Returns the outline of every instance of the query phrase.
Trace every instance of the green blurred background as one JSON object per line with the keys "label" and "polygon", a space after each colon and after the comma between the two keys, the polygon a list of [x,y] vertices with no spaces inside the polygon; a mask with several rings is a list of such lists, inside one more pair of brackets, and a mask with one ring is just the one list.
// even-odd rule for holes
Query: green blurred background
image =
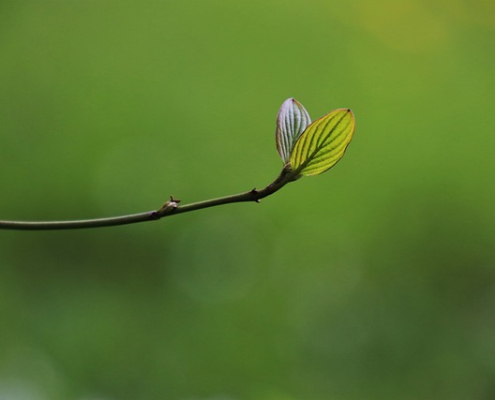
{"label": "green blurred background", "polygon": [[229,205],[135,226],[64,232],[0,232],[0,400],[125,400],[130,399],[221,400],[495,399],[495,116],[495,2],[488,0],[323,1],[264,0],[98,1],[4,1],[0,1],[0,218],[27,220],[95,218],[157,209],[172,194],[186,203],[263,187],[277,176],[282,166],[274,145],[275,120],[280,104],[290,96],[303,102],[313,119],[341,106],[354,109],[358,129],[344,159],[326,175],[299,180],[258,204]]}

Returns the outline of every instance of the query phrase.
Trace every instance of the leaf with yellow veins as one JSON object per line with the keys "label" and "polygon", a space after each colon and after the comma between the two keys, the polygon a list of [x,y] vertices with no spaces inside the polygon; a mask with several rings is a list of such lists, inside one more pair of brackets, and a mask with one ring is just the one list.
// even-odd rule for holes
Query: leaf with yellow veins
{"label": "leaf with yellow veins", "polygon": [[335,165],[342,157],[353,136],[355,128],[355,120],[354,115],[350,109],[337,109],[316,120],[307,127],[295,144],[290,155],[290,163],[293,171],[296,176],[308,176],[321,174]]}

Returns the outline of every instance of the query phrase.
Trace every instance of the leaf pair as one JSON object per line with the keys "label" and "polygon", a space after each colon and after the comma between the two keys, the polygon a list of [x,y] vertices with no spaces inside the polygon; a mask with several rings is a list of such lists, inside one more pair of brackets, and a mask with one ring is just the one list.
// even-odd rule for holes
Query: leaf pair
{"label": "leaf pair", "polygon": [[312,124],[308,113],[302,105],[293,98],[289,98],[282,105],[278,114],[276,136],[277,149],[284,163],[290,165],[295,176],[304,176],[317,175],[326,171],[336,164],[342,157],[353,136],[355,128],[355,119],[351,109],[337,109],[316,120]]}

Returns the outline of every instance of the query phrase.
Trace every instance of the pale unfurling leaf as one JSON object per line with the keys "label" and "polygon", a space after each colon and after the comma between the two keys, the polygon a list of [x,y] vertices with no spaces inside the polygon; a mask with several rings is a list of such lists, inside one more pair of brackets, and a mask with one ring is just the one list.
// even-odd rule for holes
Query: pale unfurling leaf
{"label": "pale unfurling leaf", "polygon": [[296,100],[292,98],[288,98],[282,105],[279,111],[277,119],[276,140],[277,149],[284,163],[285,164],[289,162],[290,155],[295,143],[300,136],[311,122],[310,116],[303,106]]}

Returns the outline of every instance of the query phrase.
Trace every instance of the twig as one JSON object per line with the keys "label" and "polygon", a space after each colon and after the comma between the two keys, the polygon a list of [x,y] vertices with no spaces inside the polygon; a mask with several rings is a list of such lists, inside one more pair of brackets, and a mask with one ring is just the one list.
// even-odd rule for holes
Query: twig
{"label": "twig", "polygon": [[180,200],[175,199],[172,197],[158,210],[140,213],[121,216],[105,218],[80,220],[58,221],[4,221],[0,220],[0,229],[13,230],[59,230],[74,229],[97,228],[131,224],[158,220],[162,218],[178,214],[211,207],[232,203],[253,201],[258,202],[262,199],[276,192],[288,183],[297,179],[297,176],[287,165],[274,182],[260,190],[253,189],[247,192],[229,196],[193,203],[183,205],[179,205]]}

